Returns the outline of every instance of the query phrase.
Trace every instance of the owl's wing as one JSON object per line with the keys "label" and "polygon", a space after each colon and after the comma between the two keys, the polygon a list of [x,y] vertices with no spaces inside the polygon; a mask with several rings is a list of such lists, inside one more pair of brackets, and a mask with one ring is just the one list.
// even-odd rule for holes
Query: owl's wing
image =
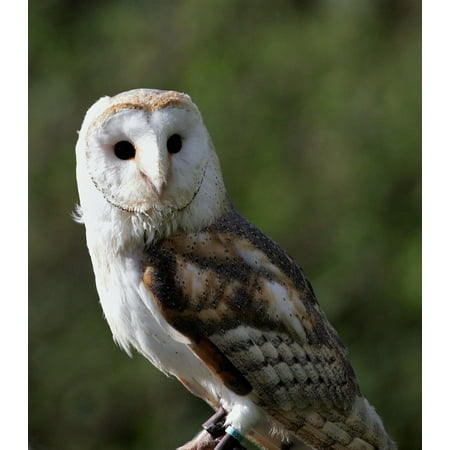
{"label": "owl's wing", "polygon": [[191,340],[193,350],[228,387],[239,394],[250,394],[260,406],[278,419],[294,409],[332,407],[340,409],[349,408],[359,391],[354,373],[346,358],[344,347],[320,309],[310,284],[289,256],[261,232],[233,211],[212,226],[198,233],[178,236],[164,240],[147,250],[143,280],[169,324]]}

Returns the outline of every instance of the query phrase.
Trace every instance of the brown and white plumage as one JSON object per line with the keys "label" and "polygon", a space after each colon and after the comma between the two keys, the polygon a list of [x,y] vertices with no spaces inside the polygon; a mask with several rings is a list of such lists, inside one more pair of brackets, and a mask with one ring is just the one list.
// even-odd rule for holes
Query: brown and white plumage
{"label": "brown and white plumage", "polygon": [[[226,413],[225,425],[268,449],[304,449],[303,442],[312,448],[366,450],[395,448],[375,411],[361,395],[355,376],[339,338],[319,307],[311,286],[293,260],[276,244],[238,214],[228,200],[214,149],[199,112],[188,96],[171,91],[136,90],[99,100],[87,113],[77,145],[77,175],[82,215],[102,306],[116,341],[127,350],[133,346],[165,373],[175,376],[193,393],[203,398],[216,410],[223,408]],[[190,449],[213,448],[217,443],[204,432],[186,448]]]}

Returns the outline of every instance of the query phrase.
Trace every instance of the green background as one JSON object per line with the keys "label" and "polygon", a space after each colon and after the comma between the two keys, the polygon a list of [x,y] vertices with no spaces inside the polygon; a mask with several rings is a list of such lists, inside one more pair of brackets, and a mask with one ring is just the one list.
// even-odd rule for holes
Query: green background
{"label": "green background", "polygon": [[324,310],[345,343],[363,391],[382,416],[386,427],[402,449],[421,449],[421,302],[420,298],[421,204],[421,53],[420,2],[404,0],[276,1],[238,0],[138,1],[76,1],[36,0],[29,3],[29,293],[29,427],[31,447],[35,450],[66,450],[173,449],[193,436],[211,410],[174,381],[163,376],[139,355],[129,358],[115,346],[99,304],[82,226],[73,222],[70,215],[77,201],[74,146],[84,113],[97,98],[137,87],[172,89],[189,93],[202,112],[218,152],[229,193],[239,211],[288,250],[308,275]]}

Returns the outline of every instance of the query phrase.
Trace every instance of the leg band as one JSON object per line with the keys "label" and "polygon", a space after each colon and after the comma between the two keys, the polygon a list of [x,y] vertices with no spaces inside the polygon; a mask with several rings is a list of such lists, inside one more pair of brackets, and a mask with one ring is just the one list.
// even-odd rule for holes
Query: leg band
{"label": "leg band", "polygon": [[236,429],[230,425],[226,428],[225,432],[240,442],[244,439],[244,436]]}

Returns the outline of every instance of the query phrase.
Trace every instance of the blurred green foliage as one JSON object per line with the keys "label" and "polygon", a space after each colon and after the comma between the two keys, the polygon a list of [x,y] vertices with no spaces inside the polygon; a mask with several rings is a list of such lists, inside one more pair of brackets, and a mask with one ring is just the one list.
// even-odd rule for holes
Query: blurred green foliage
{"label": "blurred green foliage", "polygon": [[309,276],[321,305],[345,342],[363,391],[381,414],[387,428],[403,449],[421,449],[420,334],[421,225],[420,221],[421,61],[420,2],[404,0],[278,1],[237,0],[137,1],[40,0],[29,3],[29,218],[29,345],[29,430],[32,449],[67,450],[172,449],[192,437],[211,410],[174,381],[163,376],[138,354],[131,360],[114,345],[99,305],[82,227],[73,222],[70,215],[76,200],[74,144],[85,110],[99,97],[138,87],[173,89],[189,93],[201,109],[221,160],[225,180],[234,203],[243,214],[288,250]]}

